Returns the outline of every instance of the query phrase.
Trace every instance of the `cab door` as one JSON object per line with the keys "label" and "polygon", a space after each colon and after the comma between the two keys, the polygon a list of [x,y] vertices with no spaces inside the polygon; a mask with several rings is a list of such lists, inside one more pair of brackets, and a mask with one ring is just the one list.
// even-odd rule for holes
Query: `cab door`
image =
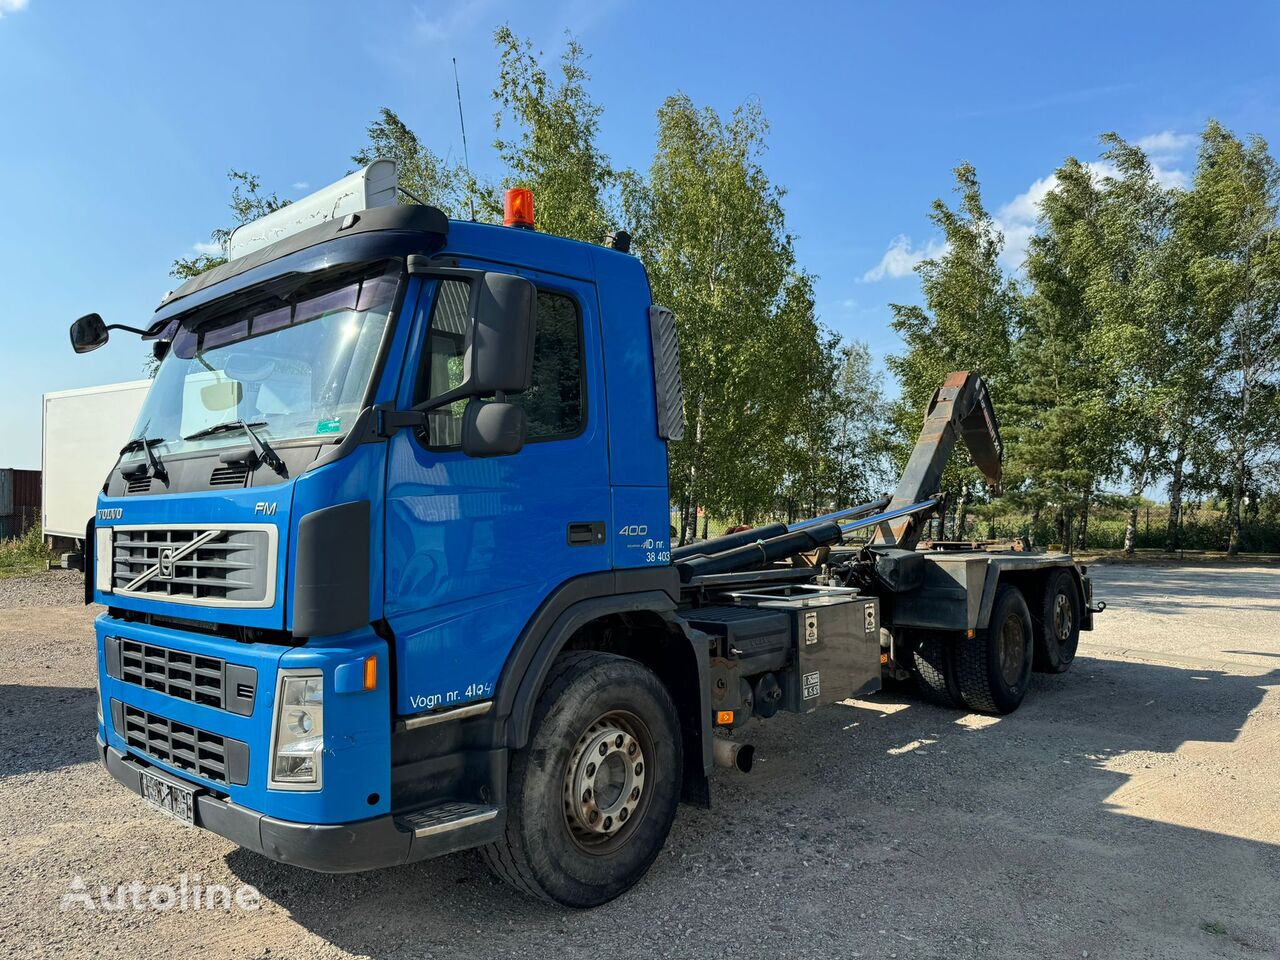
{"label": "cab door", "polygon": [[[611,512],[598,302],[593,284],[548,274],[514,269],[538,288],[532,387],[507,399],[524,407],[530,424],[524,449],[511,456],[472,459],[459,449],[463,401],[432,414],[424,430],[400,430],[390,439],[387,475],[385,613],[396,635],[398,661],[397,708],[402,715],[489,698],[512,645],[541,602],[556,586],[577,575],[608,569],[610,562],[605,534]],[[402,409],[445,392],[462,381],[469,292],[466,279],[447,278],[424,284],[415,315],[398,402]]]}

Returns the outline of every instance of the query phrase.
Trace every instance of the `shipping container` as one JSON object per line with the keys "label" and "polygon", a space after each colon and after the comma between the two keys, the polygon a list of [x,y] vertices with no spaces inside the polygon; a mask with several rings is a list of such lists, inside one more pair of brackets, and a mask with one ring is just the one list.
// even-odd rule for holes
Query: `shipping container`
{"label": "shipping container", "polygon": [[0,540],[22,536],[31,526],[40,526],[40,471],[0,468]]}
{"label": "shipping container", "polygon": [[15,508],[26,507],[38,511],[42,502],[42,474],[41,470],[21,469],[12,469],[12,491],[13,489],[12,501]]}

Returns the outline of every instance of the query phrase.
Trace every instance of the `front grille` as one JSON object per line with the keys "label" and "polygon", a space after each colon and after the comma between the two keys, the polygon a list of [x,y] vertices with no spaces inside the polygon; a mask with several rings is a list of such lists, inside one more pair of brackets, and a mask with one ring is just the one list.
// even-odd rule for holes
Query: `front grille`
{"label": "front grille", "polygon": [[179,650],[141,641],[112,636],[105,638],[106,669],[109,676],[117,680],[184,700],[246,716],[252,715],[256,691],[257,673],[256,668],[228,663],[220,658]]}
{"label": "front grille", "polygon": [[126,491],[129,494],[137,494],[150,492],[152,484],[152,477],[147,474],[142,476],[132,477],[127,480]]}
{"label": "front grille", "polygon": [[247,783],[247,746],[243,743],[127,705],[122,703],[123,725],[122,735],[129,748],[161,762],[219,784]]}
{"label": "front grille", "polygon": [[120,680],[193,702],[223,708],[224,660],[202,656],[129,640],[120,640]]}
{"label": "front grille", "polygon": [[120,527],[114,529],[112,583],[115,593],[196,604],[232,606],[270,606],[274,601],[275,527],[267,525],[245,525],[219,528]]}

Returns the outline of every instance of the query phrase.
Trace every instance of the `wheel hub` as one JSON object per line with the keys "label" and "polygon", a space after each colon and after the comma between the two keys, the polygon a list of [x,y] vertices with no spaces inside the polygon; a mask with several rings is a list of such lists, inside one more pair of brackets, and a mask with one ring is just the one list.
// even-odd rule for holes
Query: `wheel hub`
{"label": "wheel hub", "polygon": [[1013,685],[1020,679],[1026,653],[1025,648],[1025,635],[1021,620],[1015,616],[1008,616],[1002,625],[999,636],[1000,646],[1000,663],[1002,676],[1007,684]]}
{"label": "wheel hub", "polygon": [[1060,642],[1068,641],[1072,629],[1073,613],[1070,600],[1064,593],[1058,593],[1054,600],[1053,619],[1054,630],[1057,638]]}
{"label": "wheel hub", "polygon": [[640,797],[644,795],[645,755],[639,741],[619,718],[604,717],[592,724],[580,738],[573,750],[564,782],[564,812],[573,835],[586,842],[607,840],[617,834],[635,813]]}
{"label": "wheel hub", "polygon": [[619,833],[635,813],[644,792],[646,761],[640,742],[622,720],[616,717],[604,717],[592,724],[579,740],[570,758],[565,778],[564,797],[566,818],[571,831],[582,843],[604,842]]}

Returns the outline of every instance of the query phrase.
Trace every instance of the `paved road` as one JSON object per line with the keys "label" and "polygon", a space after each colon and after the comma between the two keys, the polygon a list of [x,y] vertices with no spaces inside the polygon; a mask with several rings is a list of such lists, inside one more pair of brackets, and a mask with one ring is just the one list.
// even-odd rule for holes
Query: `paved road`
{"label": "paved road", "polygon": [[[271,863],[213,836],[162,820],[109,780],[94,762],[90,613],[72,604],[77,584],[68,579],[26,585],[0,581],[0,817],[6,837],[0,864],[0,956],[204,957],[741,957],[1134,958],[1273,957],[1280,954],[1280,820],[1276,806],[1280,745],[1280,568],[1098,567],[1096,595],[1111,604],[1067,677],[1038,678],[1022,710],[1002,719],[948,712],[894,695],[769,722],[754,732],[760,761],[751,776],[721,775],[710,812],[683,807],[669,845],[645,881],[625,898],[592,912],[568,913],[522,898],[489,878],[473,853],[368,875],[326,877]],[[254,884],[263,897],[259,909],[232,913],[58,910],[74,876],[95,888],[138,881],[177,884],[183,871],[192,883]]]}

